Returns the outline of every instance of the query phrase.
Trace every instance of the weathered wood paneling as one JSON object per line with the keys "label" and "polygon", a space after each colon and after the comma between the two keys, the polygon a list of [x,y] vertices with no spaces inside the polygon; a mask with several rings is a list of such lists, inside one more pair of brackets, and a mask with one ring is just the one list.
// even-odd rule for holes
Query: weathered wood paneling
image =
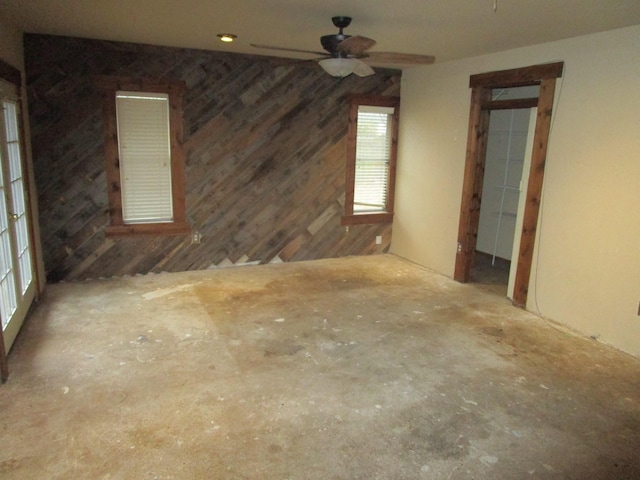
{"label": "weathered wood paneling", "polygon": [[[328,76],[313,62],[300,62],[264,57],[39,35],[25,35],[25,46],[32,138],[45,262],[49,281],[55,281],[165,271],[203,269],[222,264],[254,262],[290,261],[387,252],[391,236],[391,225],[340,227],[340,218],[343,212],[348,106],[346,98],[350,93],[400,95],[400,71],[382,70],[370,78],[350,77],[340,80]],[[193,244],[190,237],[105,238],[104,231],[108,218],[100,94],[94,82],[95,75],[112,75],[165,80],[183,80],[187,86],[184,101],[187,221],[202,235],[201,244]],[[382,236],[382,245],[374,244],[377,235]]]}

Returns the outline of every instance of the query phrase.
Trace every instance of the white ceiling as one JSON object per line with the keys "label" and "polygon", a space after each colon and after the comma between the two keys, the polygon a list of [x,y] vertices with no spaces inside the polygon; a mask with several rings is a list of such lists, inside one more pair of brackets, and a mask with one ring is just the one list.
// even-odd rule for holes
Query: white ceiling
{"label": "white ceiling", "polygon": [[[321,51],[319,40],[320,35],[337,33],[331,22],[331,16],[344,15],[353,17],[353,23],[344,33],[365,35],[378,41],[373,50],[435,55],[437,62],[441,62],[640,24],[640,0],[319,0],[10,0],[0,0],[0,16],[11,19],[24,32],[73,36],[171,46],[306,58],[311,56],[256,50],[249,43],[267,44]],[[215,35],[226,32],[238,35],[238,40],[232,44],[222,44]]]}

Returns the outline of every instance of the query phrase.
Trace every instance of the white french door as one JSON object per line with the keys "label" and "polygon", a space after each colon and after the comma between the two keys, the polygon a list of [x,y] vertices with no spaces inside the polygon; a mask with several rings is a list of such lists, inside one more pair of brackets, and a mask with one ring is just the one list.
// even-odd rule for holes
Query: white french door
{"label": "white french door", "polygon": [[34,280],[34,272],[32,258],[25,181],[23,174],[21,132],[20,123],[21,119],[20,106],[16,93],[17,88],[9,83],[0,80],[0,95],[2,103],[2,113],[0,117],[0,314],[6,352],[8,351],[16,337],[35,295],[36,286]]}

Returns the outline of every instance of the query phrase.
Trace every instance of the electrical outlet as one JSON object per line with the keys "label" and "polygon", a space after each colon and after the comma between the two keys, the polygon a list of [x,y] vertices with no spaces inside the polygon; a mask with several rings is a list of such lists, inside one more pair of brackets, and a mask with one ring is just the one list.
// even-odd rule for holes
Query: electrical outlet
{"label": "electrical outlet", "polygon": [[192,233],[192,244],[200,244],[201,242],[201,233],[198,231],[196,231]]}
{"label": "electrical outlet", "polygon": [[376,245],[381,245],[382,243],[382,236],[376,236]]}

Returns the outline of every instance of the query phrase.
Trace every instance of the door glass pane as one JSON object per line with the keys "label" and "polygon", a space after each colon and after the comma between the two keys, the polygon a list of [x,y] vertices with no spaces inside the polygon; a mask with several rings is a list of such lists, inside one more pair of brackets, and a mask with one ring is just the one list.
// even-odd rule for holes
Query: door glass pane
{"label": "door glass pane", "polygon": [[[14,101],[7,100],[3,103],[5,119],[5,124],[9,169],[12,205],[16,230],[16,245],[20,283],[20,291],[23,295],[33,280],[32,273],[28,229],[25,200],[25,189],[22,168],[22,159],[20,149],[18,122],[18,107]],[[4,211],[7,211],[5,206]]]}
{"label": "door glass pane", "polygon": [[[2,168],[0,168],[0,315],[2,319],[2,325],[3,329],[11,320],[17,308],[17,303],[14,277],[12,271],[11,244],[10,232],[8,226],[8,220],[6,198]],[[0,151],[0,166],[3,162],[2,154]]]}

